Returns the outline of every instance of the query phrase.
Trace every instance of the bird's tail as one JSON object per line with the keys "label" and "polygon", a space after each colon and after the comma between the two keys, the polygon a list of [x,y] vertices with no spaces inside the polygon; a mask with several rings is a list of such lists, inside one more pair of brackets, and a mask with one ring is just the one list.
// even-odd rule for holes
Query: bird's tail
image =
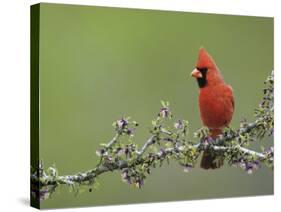
{"label": "bird's tail", "polygon": [[[202,157],[200,167],[204,169],[216,169],[221,167],[222,166],[223,166],[224,159],[223,156],[217,155],[207,150],[205,150]],[[222,135],[222,130],[220,129],[211,129],[210,131],[210,135],[212,139],[216,139],[221,133]]]}

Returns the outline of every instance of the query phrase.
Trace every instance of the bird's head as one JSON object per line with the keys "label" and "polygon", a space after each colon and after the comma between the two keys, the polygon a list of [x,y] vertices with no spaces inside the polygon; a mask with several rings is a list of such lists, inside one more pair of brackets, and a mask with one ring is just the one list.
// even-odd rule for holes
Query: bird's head
{"label": "bird's head", "polygon": [[197,62],[195,66],[195,69],[191,72],[191,76],[196,78],[199,86],[201,88],[205,87],[208,85],[215,85],[223,82],[223,79],[220,73],[218,68],[215,63],[213,59],[203,47],[201,48],[200,48]]}

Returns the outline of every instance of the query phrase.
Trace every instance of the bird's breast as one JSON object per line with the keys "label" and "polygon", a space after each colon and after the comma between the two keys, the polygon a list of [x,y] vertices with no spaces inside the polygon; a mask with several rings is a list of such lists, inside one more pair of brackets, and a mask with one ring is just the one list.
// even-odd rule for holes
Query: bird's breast
{"label": "bird's breast", "polygon": [[220,86],[216,86],[212,87],[208,87],[200,89],[199,98],[199,106],[201,119],[204,125],[212,129],[220,129],[226,126],[229,124],[232,118],[234,108],[233,107],[232,99],[225,93],[223,88]]}

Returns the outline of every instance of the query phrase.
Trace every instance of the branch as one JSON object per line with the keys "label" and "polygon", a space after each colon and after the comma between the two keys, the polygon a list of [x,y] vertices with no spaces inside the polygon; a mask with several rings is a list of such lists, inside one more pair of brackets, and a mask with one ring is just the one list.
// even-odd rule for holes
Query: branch
{"label": "branch", "polygon": [[[111,172],[117,170],[121,171],[122,180],[141,189],[147,176],[151,173],[151,169],[162,166],[163,162],[172,159],[179,162],[185,171],[190,171],[196,164],[201,152],[207,149],[213,154],[222,156],[229,165],[243,168],[247,173],[251,173],[259,168],[262,163],[269,167],[273,168],[273,147],[257,152],[248,148],[253,141],[263,138],[266,135],[271,136],[273,133],[274,120],[273,116],[274,112],[274,104],[273,85],[274,79],[272,73],[265,82],[264,96],[259,106],[255,111],[256,121],[248,123],[243,121],[237,130],[228,128],[214,141],[209,135],[208,129],[202,128],[194,133],[197,141],[194,141],[188,137],[189,133],[189,123],[185,120],[179,120],[175,122],[173,127],[166,126],[168,121],[172,119],[172,114],[170,110],[168,102],[162,102],[162,107],[157,115],[156,119],[152,121],[152,126],[150,130],[151,135],[147,140],[142,147],[138,149],[136,144],[133,139],[138,123],[127,118],[122,118],[113,123],[116,134],[107,144],[101,144],[101,149],[95,151],[100,158],[99,162],[94,168],[84,172],[72,175],[58,176],[58,172],[55,167],[50,167],[45,170],[41,161],[37,170],[33,170],[31,175],[32,191],[37,198],[44,199],[48,197],[49,193],[53,192],[58,185],[87,185],[90,187],[95,185],[97,181],[97,177],[107,172]],[[120,137],[127,137],[127,142],[120,142]]]}

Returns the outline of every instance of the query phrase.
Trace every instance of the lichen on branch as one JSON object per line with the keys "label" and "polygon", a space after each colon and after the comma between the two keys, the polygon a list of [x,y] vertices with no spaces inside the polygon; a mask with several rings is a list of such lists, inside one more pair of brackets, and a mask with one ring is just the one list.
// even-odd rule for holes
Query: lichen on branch
{"label": "lichen on branch", "polygon": [[[72,175],[59,176],[56,167],[50,167],[45,169],[41,161],[38,168],[32,169],[31,178],[31,191],[36,198],[45,199],[55,190],[57,186],[65,184],[77,189],[82,185],[87,185],[90,191],[98,184],[97,178],[105,172],[120,171],[122,180],[128,184],[141,189],[148,176],[152,173],[152,168],[161,167],[164,162],[169,163],[170,160],[177,161],[184,171],[188,172],[195,167],[201,152],[207,149],[213,154],[221,156],[231,166],[240,167],[249,174],[261,167],[262,164],[273,169],[273,147],[265,149],[262,146],[260,152],[249,149],[250,145],[257,140],[259,140],[266,136],[273,136],[274,122],[274,74],[272,72],[265,82],[264,95],[262,101],[256,109],[254,114],[257,120],[250,122],[243,121],[237,130],[230,128],[225,128],[224,133],[214,140],[209,136],[209,131],[204,127],[198,130],[193,134],[189,132],[189,121],[181,119],[174,119],[170,107],[169,102],[161,101],[162,106],[153,121],[152,120],[148,138],[140,148],[134,140],[134,136],[137,130],[139,124],[128,117],[123,117],[112,124],[116,135],[107,143],[100,144],[100,148],[96,152],[100,159],[95,167],[90,170]],[[174,122],[173,126],[168,126],[172,119]]]}

